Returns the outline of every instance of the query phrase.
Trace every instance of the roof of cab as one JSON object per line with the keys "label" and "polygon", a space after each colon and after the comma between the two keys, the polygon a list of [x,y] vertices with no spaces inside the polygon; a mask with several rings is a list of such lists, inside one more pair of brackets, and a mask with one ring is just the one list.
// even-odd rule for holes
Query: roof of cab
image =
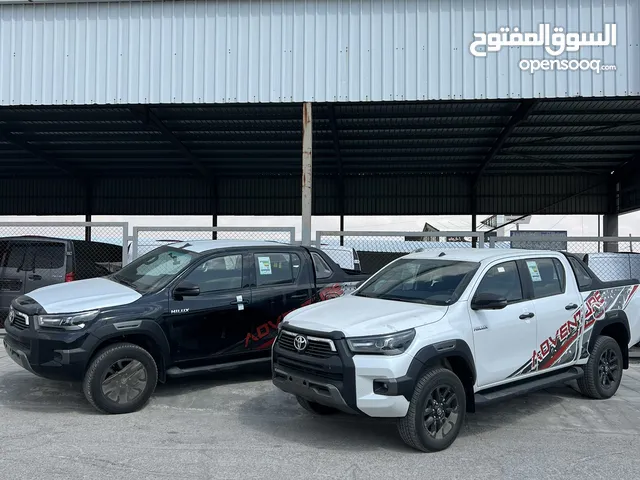
{"label": "roof of cab", "polygon": [[289,244],[273,241],[262,241],[240,240],[196,240],[169,244],[170,246],[183,249],[197,253],[201,253],[209,251],[218,250],[228,248],[267,246],[278,246],[289,245]]}
{"label": "roof of cab", "polygon": [[526,256],[533,256],[537,257],[541,255],[557,254],[559,252],[540,250],[507,249],[471,248],[459,249],[451,248],[449,249],[431,249],[415,252],[407,255],[403,258],[425,259],[430,258],[440,258],[449,260],[478,262],[489,261],[502,258],[508,258]]}

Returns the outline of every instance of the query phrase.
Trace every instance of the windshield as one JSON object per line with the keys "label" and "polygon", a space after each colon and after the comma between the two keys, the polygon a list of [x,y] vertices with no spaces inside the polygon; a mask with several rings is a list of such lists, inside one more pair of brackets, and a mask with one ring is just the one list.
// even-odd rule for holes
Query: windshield
{"label": "windshield", "polygon": [[354,295],[364,297],[437,305],[450,305],[456,301],[479,266],[479,263],[429,259],[402,259],[392,263],[370,278]]}
{"label": "windshield", "polygon": [[114,281],[130,287],[141,293],[148,293],[157,291],[163,288],[178,274],[200,257],[198,253],[188,251],[169,246],[162,246],[146,254],[135,260],[110,277]]}

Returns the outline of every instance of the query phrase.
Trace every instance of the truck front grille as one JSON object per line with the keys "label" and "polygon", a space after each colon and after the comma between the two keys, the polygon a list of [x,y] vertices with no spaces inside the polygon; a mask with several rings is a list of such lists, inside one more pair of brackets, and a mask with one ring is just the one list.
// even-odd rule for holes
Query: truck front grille
{"label": "truck front grille", "polygon": [[25,330],[29,328],[29,316],[21,312],[15,310],[11,310],[7,319],[9,324],[19,330]]}
{"label": "truck front grille", "polygon": [[283,330],[278,339],[278,344],[281,349],[302,355],[318,358],[328,358],[338,354],[331,339],[323,339],[315,337],[308,337],[303,335],[307,341],[307,347],[301,352],[296,349],[294,343],[295,339],[298,334],[284,330]]}

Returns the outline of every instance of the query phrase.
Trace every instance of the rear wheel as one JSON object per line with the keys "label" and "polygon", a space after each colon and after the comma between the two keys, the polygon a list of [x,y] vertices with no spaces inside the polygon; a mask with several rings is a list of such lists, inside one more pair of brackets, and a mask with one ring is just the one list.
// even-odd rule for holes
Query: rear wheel
{"label": "rear wheel", "polygon": [[338,412],[338,410],[332,407],[327,406],[311,401],[305,399],[299,396],[296,396],[297,401],[303,408],[312,413],[318,415],[327,415],[334,414]]}
{"label": "rear wheel", "polygon": [[156,363],[150,353],[137,345],[129,343],[118,343],[107,347],[98,353],[92,361],[84,377],[83,388],[87,400],[98,410],[104,413],[116,414],[131,413],[143,407],[148,401],[156,387],[158,375]]}
{"label": "rear wheel", "polygon": [[417,383],[406,416],[398,421],[398,430],[403,441],[411,447],[424,452],[432,452],[444,450],[450,446],[457,437],[464,422],[466,411],[466,397],[464,387],[461,381],[452,371],[437,366],[426,371]]}
{"label": "rear wheel", "polygon": [[593,348],[588,361],[585,367],[585,373],[583,377],[578,380],[578,386],[581,393],[588,397],[596,399],[606,399],[612,397],[618,389],[622,379],[623,363],[623,358],[621,349],[617,342],[612,338],[607,336],[598,336],[595,341]]}

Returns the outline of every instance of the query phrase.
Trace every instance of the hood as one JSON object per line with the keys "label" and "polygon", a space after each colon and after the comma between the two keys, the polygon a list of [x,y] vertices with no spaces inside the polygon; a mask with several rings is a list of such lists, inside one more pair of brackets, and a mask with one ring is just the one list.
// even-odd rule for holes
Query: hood
{"label": "hood", "polygon": [[293,326],[306,329],[325,332],[342,331],[347,337],[373,335],[392,333],[436,322],[444,316],[449,307],[443,306],[435,306],[405,302],[385,300],[348,295],[303,307],[287,315],[284,320]]}
{"label": "hood", "polygon": [[105,278],[94,278],[90,279],[52,285],[32,291],[28,295],[40,304],[46,312],[50,314],[79,312],[128,304],[140,299],[142,295],[130,288]]}

